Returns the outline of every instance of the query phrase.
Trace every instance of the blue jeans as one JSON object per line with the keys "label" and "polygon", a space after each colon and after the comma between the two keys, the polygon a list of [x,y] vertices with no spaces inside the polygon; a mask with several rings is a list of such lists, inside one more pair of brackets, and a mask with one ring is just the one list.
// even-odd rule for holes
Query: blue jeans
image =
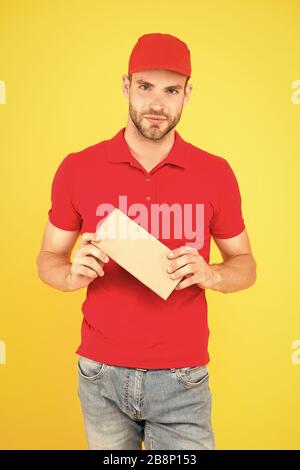
{"label": "blue jeans", "polygon": [[179,450],[214,449],[214,436],[211,424],[211,394],[208,381],[208,371],[206,366],[202,366],[166,369],[151,369],[129,368],[110,365],[79,356],[78,363],[78,395],[80,400],[84,421],[85,432],[89,449],[124,450],[137,450],[142,449],[142,441],[146,450]]}

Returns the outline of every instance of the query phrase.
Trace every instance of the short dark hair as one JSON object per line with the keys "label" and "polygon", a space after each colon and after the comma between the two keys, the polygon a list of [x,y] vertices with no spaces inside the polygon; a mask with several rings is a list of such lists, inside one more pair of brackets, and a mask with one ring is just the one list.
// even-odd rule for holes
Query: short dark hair
{"label": "short dark hair", "polygon": [[[132,77],[132,73],[128,73],[128,76],[130,84],[131,86]],[[186,81],[184,87],[184,91],[186,91],[186,87],[190,77],[186,77]]]}

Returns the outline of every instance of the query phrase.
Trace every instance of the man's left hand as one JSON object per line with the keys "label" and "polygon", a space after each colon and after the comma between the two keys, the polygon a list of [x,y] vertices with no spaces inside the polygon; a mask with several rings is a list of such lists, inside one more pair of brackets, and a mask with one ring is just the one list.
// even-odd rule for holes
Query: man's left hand
{"label": "man's left hand", "polygon": [[200,288],[204,289],[211,288],[216,282],[216,274],[215,272],[199,253],[197,249],[185,245],[171,251],[168,255],[168,259],[172,260],[167,271],[172,279],[177,279],[185,275],[185,277],[174,289],[179,290],[195,284]]}

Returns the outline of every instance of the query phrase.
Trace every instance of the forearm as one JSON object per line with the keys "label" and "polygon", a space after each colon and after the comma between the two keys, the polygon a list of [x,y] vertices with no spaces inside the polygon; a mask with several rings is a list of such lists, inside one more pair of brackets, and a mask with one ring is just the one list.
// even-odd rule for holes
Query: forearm
{"label": "forearm", "polygon": [[256,280],[256,263],[252,255],[248,254],[242,254],[231,258],[219,264],[210,264],[215,278],[211,287],[211,289],[217,291],[225,293],[233,292],[248,288],[254,284]]}
{"label": "forearm", "polygon": [[71,263],[68,257],[64,255],[61,255],[45,251],[39,253],[37,259],[38,273],[41,280],[54,288],[63,291],[71,291],[70,287],[68,283],[68,276],[71,270]]}

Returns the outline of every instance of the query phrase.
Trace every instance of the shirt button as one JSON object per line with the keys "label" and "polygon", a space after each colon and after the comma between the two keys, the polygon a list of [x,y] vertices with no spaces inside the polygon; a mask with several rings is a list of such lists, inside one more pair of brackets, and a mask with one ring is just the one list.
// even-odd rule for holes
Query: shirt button
{"label": "shirt button", "polygon": [[149,182],[150,180],[150,178],[146,178],[146,181]]}
{"label": "shirt button", "polygon": [[148,201],[150,201],[151,197],[149,196],[147,196],[146,199]]}

